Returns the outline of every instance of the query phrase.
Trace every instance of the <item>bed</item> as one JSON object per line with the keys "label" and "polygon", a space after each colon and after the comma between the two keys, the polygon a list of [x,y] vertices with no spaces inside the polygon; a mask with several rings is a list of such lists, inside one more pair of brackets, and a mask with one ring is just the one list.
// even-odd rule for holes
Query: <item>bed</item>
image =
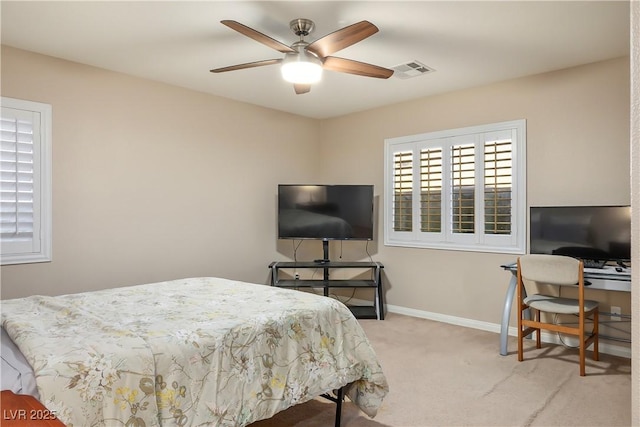
{"label": "bed", "polygon": [[[339,301],[314,294],[218,278],[192,278],[53,297],[38,296],[2,301],[2,327],[32,369],[37,390],[30,390],[69,427],[89,425],[176,426],[243,426],[332,391],[340,390],[367,415],[374,417],[388,390],[388,385],[376,356],[361,327],[347,308]],[[21,372],[19,376],[25,383],[23,391],[29,391],[30,372]],[[7,352],[3,347],[3,377]]]}

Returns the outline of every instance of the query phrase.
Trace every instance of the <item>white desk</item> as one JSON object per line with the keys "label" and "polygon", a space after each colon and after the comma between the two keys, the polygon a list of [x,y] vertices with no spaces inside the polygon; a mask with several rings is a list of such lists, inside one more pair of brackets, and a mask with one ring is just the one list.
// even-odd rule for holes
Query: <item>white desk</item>
{"label": "white desk", "polygon": [[[584,268],[585,289],[595,289],[611,291],[631,292],[631,269],[627,268],[620,272],[616,271],[615,267],[611,266],[606,266],[602,269]],[[517,283],[517,267],[516,263],[501,265],[502,269],[512,272],[504,303],[500,333],[500,354],[504,356],[507,355],[507,346],[509,323],[512,305],[516,291]]]}

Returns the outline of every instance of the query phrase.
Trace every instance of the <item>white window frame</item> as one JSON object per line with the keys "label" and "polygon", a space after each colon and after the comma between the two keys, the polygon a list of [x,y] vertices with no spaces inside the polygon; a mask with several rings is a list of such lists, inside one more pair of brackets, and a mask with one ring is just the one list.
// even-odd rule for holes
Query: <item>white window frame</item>
{"label": "white window frame", "polygon": [[50,262],[52,258],[52,177],[51,169],[52,161],[52,107],[48,104],[5,97],[1,97],[0,101],[3,116],[28,118],[33,124],[34,129],[33,148],[34,175],[33,188],[33,237],[29,239],[21,239],[3,238],[0,244],[0,264],[5,265],[44,262]]}
{"label": "white window frame", "polygon": [[[392,246],[518,254],[525,254],[526,247],[526,121],[522,119],[503,122],[386,139],[384,158],[385,163],[384,178],[384,245]],[[441,213],[441,232],[420,232],[420,179],[412,179],[412,224],[411,231],[394,231],[394,153],[411,152],[413,156],[413,177],[420,177],[420,151],[426,148],[442,148],[443,190]],[[511,136],[512,144],[511,225],[510,233],[502,235],[484,234],[484,146],[485,138],[497,134]],[[475,231],[471,233],[453,233],[450,208],[451,174],[449,153],[452,146],[461,143],[470,143],[475,145],[475,196],[474,211]]]}

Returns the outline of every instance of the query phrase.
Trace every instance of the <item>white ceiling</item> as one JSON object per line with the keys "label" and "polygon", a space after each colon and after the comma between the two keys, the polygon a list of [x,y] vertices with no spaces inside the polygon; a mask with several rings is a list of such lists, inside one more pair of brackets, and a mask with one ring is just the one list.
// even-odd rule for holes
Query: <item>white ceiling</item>
{"label": "white ceiling", "polygon": [[[39,2],[2,0],[1,5],[1,42],[7,45],[271,108],[314,118],[327,118],[455,90],[622,56],[629,55],[629,1],[603,1],[407,1],[282,1],[136,1],[51,1]],[[312,41],[357,21],[368,20],[380,28],[378,33],[333,55],[391,68],[416,59],[437,71],[409,79],[391,78],[384,80],[326,71],[320,84],[313,86],[310,93],[298,95],[281,79],[278,64],[218,74],[209,73],[209,69],[284,56],[279,53],[219,23],[224,19],[235,20],[289,45],[298,39],[289,29],[289,20],[307,17],[315,22],[317,29],[305,40]]]}

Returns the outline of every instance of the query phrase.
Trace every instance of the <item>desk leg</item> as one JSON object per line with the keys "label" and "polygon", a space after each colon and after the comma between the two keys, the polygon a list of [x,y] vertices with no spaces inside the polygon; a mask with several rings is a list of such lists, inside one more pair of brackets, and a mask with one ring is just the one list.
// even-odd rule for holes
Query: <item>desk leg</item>
{"label": "desk leg", "polygon": [[[512,305],[516,291],[517,281],[517,273],[512,271],[512,276],[509,283],[505,299],[500,332],[500,355],[505,356],[508,354],[507,347],[509,323]],[[529,309],[526,309],[523,314],[525,319],[531,319]],[[523,296],[526,297],[526,290],[523,288]]]}
{"label": "desk leg", "polygon": [[507,292],[504,303],[501,326],[500,333],[500,354],[505,357],[508,353],[507,350],[508,334],[510,315],[516,289],[517,282],[517,278],[515,274],[512,274],[508,287]]}

